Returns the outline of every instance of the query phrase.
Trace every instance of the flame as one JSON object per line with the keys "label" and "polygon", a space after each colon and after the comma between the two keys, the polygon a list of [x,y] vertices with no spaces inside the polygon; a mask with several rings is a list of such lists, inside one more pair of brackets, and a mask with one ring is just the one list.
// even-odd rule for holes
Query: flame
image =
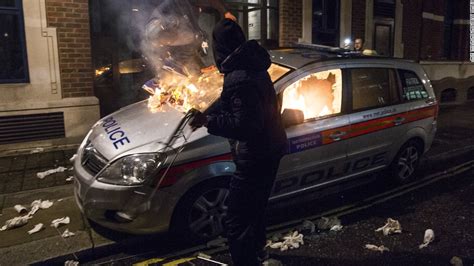
{"label": "flame", "polygon": [[297,109],[303,111],[305,119],[317,118],[341,112],[341,97],[342,93],[341,78],[341,70],[332,70],[330,71],[324,71],[309,75],[297,81],[288,87],[283,94],[282,112],[285,109]]}
{"label": "flame", "polygon": [[165,73],[161,73],[163,74],[157,83],[157,88],[153,89],[146,85],[142,87],[151,95],[148,100],[148,108],[154,113],[163,111],[162,106],[166,104],[181,112],[186,112],[193,108],[202,111],[206,109],[219,97],[222,90],[223,81],[223,77],[216,69],[213,71],[208,71],[197,77],[181,75],[173,72]]}

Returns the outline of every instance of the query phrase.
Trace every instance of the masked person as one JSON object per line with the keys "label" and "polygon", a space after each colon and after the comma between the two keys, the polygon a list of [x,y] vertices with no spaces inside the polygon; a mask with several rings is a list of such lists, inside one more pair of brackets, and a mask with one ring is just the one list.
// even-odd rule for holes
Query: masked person
{"label": "masked person", "polygon": [[266,254],[264,247],[266,243],[265,230],[265,211],[281,158],[287,150],[287,143],[286,134],[281,122],[279,107],[274,87],[267,70],[271,64],[270,57],[267,51],[254,40],[246,41],[244,33],[238,24],[231,20],[225,19],[217,24],[213,32],[213,48],[216,65],[220,72],[224,74],[224,84],[220,100],[211,107],[211,111],[196,116],[190,125],[195,128],[206,126],[210,134],[224,137],[229,139],[233,160],[236,166],[235,174],[231,177],[228,212],[225,221],[225,226],[233,262],[238,266],[247,266],[260,265]]}
{"label": "masked person", "polygon": [[228,9],[222,0],[169,0],[160,2],[151,15],[145,29],[145,34],[148,45],[143,48],[152,50],[145,53],[154,55],[152,60],[161,60],[164,67],[185,75],[194,74],[198,74],[201,69],[208,66],[205,61],[208,57],[209,46],[207,40],[207,35],[200,27],[198,22],[201,12],[205,9],[213,9],[219,12],[223,17],[235,20],[237,20]]}

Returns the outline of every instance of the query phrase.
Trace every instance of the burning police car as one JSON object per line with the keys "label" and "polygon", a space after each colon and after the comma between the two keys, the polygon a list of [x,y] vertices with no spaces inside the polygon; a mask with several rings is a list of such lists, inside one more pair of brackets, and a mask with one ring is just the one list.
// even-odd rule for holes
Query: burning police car
{"label": "burning police car", "polygon": [[[348,181],[355,181],[367,174],[385,169],[391,174],[384,177],[403,183],[412,179],[421,156],[430,148],[436,129],[438,107],[431,84],[422,67],[415,63],[394,59],[345,54],[337,50],[306,47],[270,51],[273,63],[269,71],[281,102],[282,117],[288,137],[288,154],[283,157],[269,203],[310,194],[327,186]],[[234,171],[227,140],[208,134],[204,128],[189,134],[176,135],[176,129],[191,106],[198,106],[203,103],[193,102],[192,93],[202,93],[196,84],[182,84],[180,91],[161,91],[165,87],[162,83],[160,91],[152,91],[149,100],[131,105],[98,121],[90,131],[79,148],[74,165],[76,179],[75,194],[78,205],[88,218],[106,227],[132,233],[144,233],[161,232],[177,228],[191,237],[203,239],[213,237],[222,232],[222,218],[226,211],[227,184]],[[218,76],[196,82],[205,82],[204,86],[220,82]],[[176,141],[171,144],[168,140],[172,135]]]}

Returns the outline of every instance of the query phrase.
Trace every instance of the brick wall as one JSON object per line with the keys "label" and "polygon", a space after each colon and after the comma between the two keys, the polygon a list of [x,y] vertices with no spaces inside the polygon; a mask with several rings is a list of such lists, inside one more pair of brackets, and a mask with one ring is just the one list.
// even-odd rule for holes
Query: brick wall
{"label": "brick wall", "polygon": [[406,0],[402,2],[403,4],[403,27],[402,38],[404,45],[404,58],[415,60],[419,59],[419,47],[421,35],[422,10],[422,0]]}
{"label": "brick wall", "polygon": [[59,52],[59,61],[60,67],[63,97],[76,97],[93,96],[93,73],[91,61],[90,33],[88,0],[46,0],[46,7],[48,26],[57,28]]}
{"label": "brick wall", "polygon": [[280,15],[279,36],[279,44],[281,47],[290,46],[294,43],[298,43],[298,38],[302,37],[302,0],[280,0],[280,4],[279,11]]}
{"label": "brick wall", "polygon": [[352,7],[352,39],[359,38],[365,39],[365,30],[366,8],[366,0],[353,0]]}

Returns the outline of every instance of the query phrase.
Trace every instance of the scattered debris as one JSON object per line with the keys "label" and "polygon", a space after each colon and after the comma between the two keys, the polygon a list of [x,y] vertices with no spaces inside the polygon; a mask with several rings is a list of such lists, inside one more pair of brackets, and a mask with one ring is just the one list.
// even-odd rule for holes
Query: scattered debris
{"label": "scattered debris", "polygon": [[78,266],[79,264],[79,262],[77,261],[71,260],[67,260],[69,261],[65,261],[64,266]]}
{"label": "scattered debris", "polygon": [[271,258],[266,260],[262,263],[262,266],[283,266],[283,263],[282,265],[281,261],[274,259]]}
{"label": "scattered debris", "polygon": [[46,209],[50,208],[53,204],[54,203],[48,200],[43,201],[40,199],[38,200],[36,200],[31,203],[31,209],[29,213],[28,212],[28,216],[32,217],[39,209]]}
{"label": "scattered debris", "polygon": [[74,169],[74,167],[70,167],[69,169],[68,167],[68,171],[73,171]]}
{"label": "scattered debris", "polygon": [[44,148],[39,147],[37,148],[36,148],[30,151],[30,154],[40,153],[44,151]]}
{"label": "scattered debris", "polygon": [[343,226],[341,225],[333,225],[335,226],[331,227],[330,231],[332,231],[337,232],[342,230],[343,228]]}
{"label": "scattered debris", "polygon": [[435,237],[434,232],[432,229],[428,229],[425,231],[423,244],[419,245],[419,249],[421,249],[427,247],[430,243],[434,241]]}
{"label": "scattered debris", "polygon": [[299,232],[300,232],[305,235],[310,235],[314,233],[316,228],[316,225],[312,222],[308,220],[304,220],[306,221],[303,221],[302,225],[298,227]]}
{"label": "scattered debris", "polygon": [[67,238],[73,236],[75,236],[75,233],[69,231],[69,229],[67,229],[62,233],[61,237],[63,238]]}
{"label": "scattered debris", "polygon": [[57,202],[60,202],[64,200],[63,198],[59,199],[58,198]]}
{"label": "scattered debris", "polygon": [[341,221],[336,217],[329,217],[331,218],[325,217],[323,217],[317,221],[317,228],[320,230],[329,230],[333,227],[337,225],[341,225]]}
{"label": "scattered debris", "polygon": [[377,246],[372,244],[367,244],[366,243],[365,248],[373,251],[378,251],[382,253],[386,251],[390,251],[389,249],[382,245],[381,246]]}
{"label": "scattered debris", "polygon": [[23,226],[27,224],[30,217],[29,215],[25,215],[27,216],[22,216],[16,217],[6,221],[4,227],[3,225],[0,229],[0,231],[3,231],[16,228]]}
{"label": "scattered debris", "polygon": [[22,215],[27,213],[28,212],[27,208],[21,205],[15,205],[14,208],[19,214],[23,214]]}
{"label": "scattered debris", "polygon": [[73,181],[74,177],[75,176],[70,176],[64,181],[69,182]]}
{"label": "scattered debris", "polygon": [[293,231],[295,232],[289,232],[288,236],[283,237],[283,241],[274,243],[271,241],[267,241],[267,246],[273,249],[280,249],[280,251],[285,251],[289,249],[296,249],[300,247],[300,245],[304,244],[303,238],[303,234],[298,233],[298,231]]}
{"label": "scattered debris", "polygon": [[67,215],[66,217],[56,219],[51,222],[51,226],[55,228],[57,228],[62,225],[68,224],[70,223],[70,219]]}
{"label": "scattered debris", "polygon": [[74,162],[75,158],[76,160],[77,154],[74,154],[69,160],[70,162]]}
{"label": "scattered debris", "polygon": [[456,256],[453,256],[451,260],[450,259],[450,264],[456,266],[463,266],[463,262],[462,259]]}
{"label": "scattered debris", "polygon": [[44,225],[41,223],[40,223],[36,225],[35,224],[34,228],[28,231],[28,235],[29,233],[30,235],[38,232],[42,230],[43,228],[44,230]]}
{"label": "scattered debris", "polygon": [[42,172],[37,173],[37,177],[41,179],[43,179],[47,176],[55,173],[62,172],[66,171],[67,169],[67,168],[60,166],[60,167],[53,169],[52,169]]}
{"label": "scattered debris", "polygon": [[401,233],[402,231],[401,225],[400,225],[399,221],[395,220],[391,218],[388,218],[386,224],[382,227],[379,228],[375,230],[376,232],[383,231],[383,234],[386,236],[395,233]]}

